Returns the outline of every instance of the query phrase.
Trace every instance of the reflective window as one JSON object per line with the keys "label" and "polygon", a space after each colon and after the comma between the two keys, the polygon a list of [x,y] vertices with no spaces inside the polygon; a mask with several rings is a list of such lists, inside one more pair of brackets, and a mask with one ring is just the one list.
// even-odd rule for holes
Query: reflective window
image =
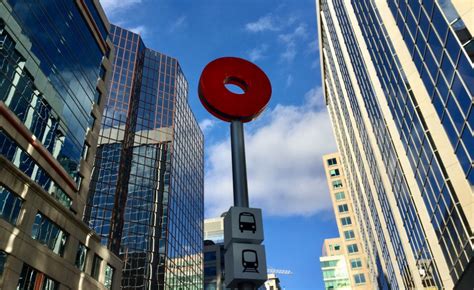
{"label": "reflective window", "polygon": [[214,266],[208,266],[210,267],[205,267],[204,270],[204,275],[207,277],[216,276],[216,267]]}
{"label": "reflective window", "polygon": [[341,213],[348,212],[349,210],[348,205],[346,204],[341,204],[343,205],[338,205],[338,209],[339,213]]}
{"label": "reflective window", "polygon": [[61,256],[63,255],[68,236],[69,235],[48,218],[39,212],[36,215],[31,234],[32,238],[36,240],[42,244],[46,246],[55,253]]}
{"label": "reflective window", "polygon": [[217,286],[216,282],[205,282],[204,285],[204,290],[217,290]]}
{"label": "reflective window", "polygon": [[105,276],[104,285],[106,289],[112,289],[113,278],[114,272],[114,268],[108,264],[107,263],[105,270]]}
{"label": "reflective window", "polygon": [[87,257],[88,249],[84,244],[80,243],[79,244],[76,255],[75,265],[80,271],[84,271]]}
{"label": "reflective window", "polygon": [[204,255],[204,259],[205,263],[207,261],[215,261],[216,259],[216,252],[214,251],[210,252],[205,252]]}
{"label": "reflective window", "polygon": [[332,158],[327,160],[327,164],[330,166],[335,165],[337,164],[337,160],[336,158]]}
{"label": "reflective window", "polygon": [[365,275],[362,273],[358,273],[360,274],[354,274],[354,280],[356,284],[362,284],[366,283]]}
{"label": "reflective window", "polygon": [[340,174],[339,169],[333,169],[331,170],[330,171],[330,176],[332,177],[341,175]]}
{"label": "reflective window", "polygon": [[352,224],[351,219],[350,217],[344,217],[340,219],[341,221],[341,223],[343,226],[350,225]]}
{"label": "reflective window", "polygon": [[0,128],[0,153],[8,159],[18,168],[22,171],[34,181],[40,185],[44,190],[50,194],[65,207],[70,208],[72,204],[72,199],[58,186],[52,180],[49,174],[38,165],[28,153],[18,146],[14,140],[2,130]]}
{"label": "reflective window", "polygon": [[7,253],[1,250],[0,251],[0,278],[2,275],[4,270],[4,266],[7,258]]}
{"label": "reflective window", "polygon": [[49,290],[59,290],[59,283],[52,279],[48,276],[25,263],[24,264],[18,281],[17,290],[30,290],[34,289]]}
{"label": "reflective window", "polygon": [[348,231],[344,231],[344,236],[346,240],[350,240],[355,239],[355,234],[353,230],[346,230]]}
{"label": "reflective window", "polygon": [[336,180],[332,182],[332,185],[334,189],[343,187],[342,181],[340,180]]}
{"label": "reflective window", "polygon": [[100,272],[100,267],[102,260],[98,255],[94,255],[93,262],[91,270],[91,275],[94,279],[98,280]]}
{"label": "reflective window", "polygon": [[347,249],[349,254],[358,252],[358,248],[357,244],[349,244],[351,245],[347,245]]}
{"label": "reflective window", "polygon": [[360,258],[355,258],[357,259],[351,259],[350,261],[352,270],[353,269],[361,268],[362,266],[362,262]]}
{"label": "reflective window", "polygon": [[14,193],[6,188],[0,184],[0,217],[12,224],[15,225],[22,206],[22,199]]}
{"label": "reflective window", "polygon": [[345,193],[343,192],[337,192],[335,195],[336,200],[341,200],[345,199]]}

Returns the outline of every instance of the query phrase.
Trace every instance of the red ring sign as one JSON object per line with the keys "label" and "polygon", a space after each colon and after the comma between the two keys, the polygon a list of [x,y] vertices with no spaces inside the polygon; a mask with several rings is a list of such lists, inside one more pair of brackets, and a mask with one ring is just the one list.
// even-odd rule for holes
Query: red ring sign
{"label": "red ring sign", "polygon": [[[201,102],[208,111],[216,117],[220,119],[228,122],[236,120],[244,122],[248,122],[256,118],[265,108],[270,100],[271,92],[271,85],[269,80],[265,73],[256,65],[244,59],[233,57],[223,57],[210,62],[204,69],[200,77],[198,90]],[[225,84],[232,84],[238,86],[243,90],[244,94],[237,94],[230,91],[226,88]]]}

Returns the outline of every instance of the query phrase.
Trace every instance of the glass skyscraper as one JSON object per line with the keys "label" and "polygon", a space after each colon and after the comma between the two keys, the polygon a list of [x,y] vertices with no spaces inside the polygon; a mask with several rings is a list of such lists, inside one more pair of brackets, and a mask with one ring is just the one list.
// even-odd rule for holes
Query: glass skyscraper
{"label": "glass skyscraper", "polygon": [[102,238],[102,242],[120,256],[124,261],[122,289],[201,289],[203,285],[202,263],[203,213],[203,135],[190,109],[187,99],[187,82],[176,59],[146,48],[139,35],[119,27],[111,26],[111,37],[115,47],[115,56],[112,79],[103,118],[86,217],[89,224]]}
{"label": "glass skyscraper", "polygon": [[365,222],[360,229],[372,274],[369,278],[382,289],[453,289],[470,289],[474,283],[474,261],[473,257],[474,239],[474,138],[473,81],[474,41],[471,34],[474,29],[474,10],[470,1],[429,0],[417,1],[376,1],[320,0],[318,6],[320,47],[324,93],[347,178],[348,186],[358,219]]}
{"label": "glass skyscraper", "polygon": [[0,237],[0,289],[109,289],[120,283],[122,263],[119,258],[100,244],[99,237],[92,232],[82,220],[86,201],[104,102],[102,96],[107,95],[106,81],[110,76],[109,69],[111,65],[109,54],[113,46],[108,37],[109,24],[97,0],[69,0],[47,1],[5,0],[0,2]]}

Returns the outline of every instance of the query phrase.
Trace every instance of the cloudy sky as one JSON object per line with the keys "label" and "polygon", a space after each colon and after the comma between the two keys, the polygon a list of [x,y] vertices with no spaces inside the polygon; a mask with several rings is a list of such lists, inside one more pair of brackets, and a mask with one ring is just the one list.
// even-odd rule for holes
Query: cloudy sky
{"label": "cloudy sky", "polygon": [[237,56],[253,61],[267,73],[272,83],[273,93],[269,106],[259,119],[245,125],[246,148],[250,199],[251,206],[263,208],[267,262],[271,267],[291,270],[293,275],[280,277],[285,289],[323,289],[319,260],[323,238],[336,237],[337,233],[324,174],[321,156],[336,150],[335,144],[326,109],[322,98],[314,0],[100,0],[111,22],[141,34],[147,46],[178,59],[189,83],[189,102],[205,135],[206,160],[205,165],[205,189],[206,217],[215,217],[228,209],[232,202],[232,188],[229,125],[212,117],[200,104],[197,94],[197,83],[203,67],[213,59],[224,56]]}

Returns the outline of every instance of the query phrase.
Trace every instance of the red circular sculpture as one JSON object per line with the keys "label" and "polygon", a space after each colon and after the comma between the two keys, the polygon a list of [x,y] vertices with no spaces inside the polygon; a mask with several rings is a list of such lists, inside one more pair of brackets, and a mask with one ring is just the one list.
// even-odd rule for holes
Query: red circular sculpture
{"label": "red circular sculpture", "polygon": [[[269,80],[265,73],[256,65],[244,59],[233,57],[223,57],[210,62],[204,69],[200,77],[198,90],[201,102],[208,111],[216,117],[220,119],[228,122],[236,120],[244,122],[248,122],[254,119],[264,110],[270,99],[271,93],[271,85]],[[230,91],[226,88],[225,84],[232,84],[238,86],[243,90],[244,94],[237,94]]]}

